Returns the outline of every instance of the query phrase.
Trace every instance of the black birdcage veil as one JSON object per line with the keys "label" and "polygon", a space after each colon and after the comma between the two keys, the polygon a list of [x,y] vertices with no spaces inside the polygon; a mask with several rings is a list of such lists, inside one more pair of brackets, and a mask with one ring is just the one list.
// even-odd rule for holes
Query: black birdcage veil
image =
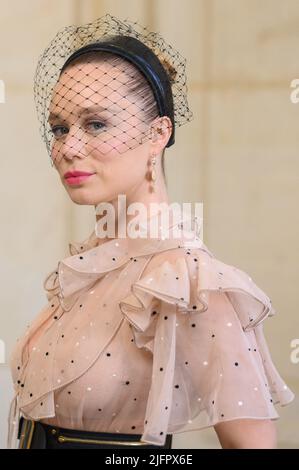
{"label": "black birdcage veil", "polygon": [[106,154],[112,151],[122,153],[134,148],[144,142],[150,137],[150,123],[160,116],[168,116],[171,123],[171,135],[166,146],[174,144],[175,128],[193,119],[193,115],[188,106],[185,70],[185,59],[157,33],[149,31],[135,22],[128,20],[122,21],[108,14],[93,22],[79,27],[69,26],[58,32],[39,59],[34,79],[34,95],[41,133],[46,145],[52,163],[61,159],[64,154],[70,157],[74,155],[86,156],[92,152]]}

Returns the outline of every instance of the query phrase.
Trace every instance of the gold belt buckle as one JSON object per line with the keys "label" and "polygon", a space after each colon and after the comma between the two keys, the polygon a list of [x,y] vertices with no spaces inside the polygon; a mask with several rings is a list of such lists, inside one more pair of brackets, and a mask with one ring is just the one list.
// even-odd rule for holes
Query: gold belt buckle
{"label": "gold belt buckle", "polygon": [[140,441],[124,441],[99,439],[83,438],[74,438],[69,436],[63,435],[59,433],[59,428],[52,428],[51,431],[52,435],[54,435],[59,443],[74,442],[89,444],[101,444],[122,445],[141,446],[148,445],[148,443]]}
{"label": "gold belt buckle", "polygon": [[[84,438],[75,438],[68,436],[60,434],[59,428],[51,428],[51,434],[54,435],[59,443],[75,442],[89,444],[101,444],[139,446],[145,446],[149,444],[141,441],[126,441],[98,439]],[[24,419],[22,425],[20,438],[19,449],[30,449],[32,441],[34,431],[35,427],[35,420],[30,420]]]}
{"label": "gold belt buckle", "polygon": [[34,420],[30,420],[24,419],[22,426],[20,438],[19,449],[30,449],[33,435],[35,427],[35,422]]}

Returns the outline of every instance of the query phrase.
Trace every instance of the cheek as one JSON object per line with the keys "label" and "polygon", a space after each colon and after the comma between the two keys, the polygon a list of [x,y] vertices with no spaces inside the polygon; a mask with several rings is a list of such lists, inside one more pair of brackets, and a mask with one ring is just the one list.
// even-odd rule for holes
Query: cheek
{"label": "cheek", "polygon": [[55,142],[52,146],[50,154],[51,154],[51,158],[55,163],[55,161],[57,162],[58,161],[58,157],[59,153],[57,144]]}
{"label": "cheek", "polygon": [[[119,126],[110,126],[107,124],[105,132],[101,133],[94,137],[90,136],[86,136],[85,145],[86,153],[98,153],[103,156],[108,156],[111,154],[117,154],[120,156],[125,156],[129,152],[133,152],[140,144],[140,139],[137,139],[137,134],[141,134],[139,129],[131,129],[131,125],[124,121]],[[123,127],[127,125],[127,129]]]}
{"label": "cheek", "polygon": [[128,189],[128,186],[141,182],[146,177],[147,167],[146,160],[141,153],[137,154],[136,152],[129,152],[121,155],[118,153],[105,158],[101,157],[101,171],[103,179],[106,183],[113,185],[115,187],[122,187]]}

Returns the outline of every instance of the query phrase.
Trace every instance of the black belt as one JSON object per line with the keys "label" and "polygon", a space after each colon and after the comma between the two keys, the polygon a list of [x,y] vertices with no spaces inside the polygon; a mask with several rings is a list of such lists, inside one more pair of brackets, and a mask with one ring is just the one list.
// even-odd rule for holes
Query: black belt
{"label": "black belt", "polygon": [[51,426],[38,421],[28,420],[21,416],[19,424],[18,440],[20,440],[19,445],[19,449],[57,449],[92,448],[115,449],[127,448],[164,449],[170,449],[172,442],[172,435],[167,433],[166,437],[165,444],[161,446],[150,444],[140,441],[141,434],[132,434],[110,433],[95,432],[67,429],[55,426]]}

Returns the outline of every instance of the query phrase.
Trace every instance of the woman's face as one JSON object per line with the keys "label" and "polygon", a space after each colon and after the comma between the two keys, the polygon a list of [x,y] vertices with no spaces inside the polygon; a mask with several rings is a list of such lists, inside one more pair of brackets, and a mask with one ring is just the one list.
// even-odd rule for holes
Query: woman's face
{"label": "woman's face", "polygon": [[[144,139],[145,135],[150,137],[150,125],[144,122],[144,116],[135,96],[131,96],[126,85],[129,78],[124,72],[106,62],[72,63],[65,69],[55,87],[49,111],[49,121],[53,134],[52,150],[51,155],[62,182],[71,199],[78,204],[96,205],[100,202],[115,200],[119,194],[126,194],[128,198],[133,190],[141,184],[148,184],[146,177],[152,147],[150,138]],[[66,178],[65,173],[75,171],[86,172],[92,174],[84,178]],[[165,144],[161,143],[158,150],[162,150],[168,141],[166,137]],[[144,142],[140,143],[142,137]]]}

